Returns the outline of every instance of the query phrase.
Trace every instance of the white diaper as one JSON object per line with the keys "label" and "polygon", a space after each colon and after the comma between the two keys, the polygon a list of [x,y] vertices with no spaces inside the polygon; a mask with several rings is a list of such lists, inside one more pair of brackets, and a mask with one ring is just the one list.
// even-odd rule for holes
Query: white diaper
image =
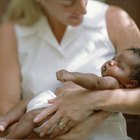
{"label": "white diaper", "polygon": [[[28,112],[35,109],[38,109],[50,106],[51,104],[48,103],[48,100],[51,99],[55,98],[56,96],[52,91],[48,90],[46,91],[41,93],[37,96],[32,99],[28,104],[27,107],[27,111],[25,112]],[[34,128],[34,131],[37,133],[39,133],[41,129],[43,126],[44,125],[48,122],[46,121],[45,123],[38,127]]]}

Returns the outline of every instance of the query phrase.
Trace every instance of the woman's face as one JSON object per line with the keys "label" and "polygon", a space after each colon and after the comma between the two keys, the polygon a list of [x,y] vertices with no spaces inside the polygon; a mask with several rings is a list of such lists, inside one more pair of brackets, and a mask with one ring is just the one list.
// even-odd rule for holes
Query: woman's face
{"label": "woman's face", "polygon": [[87,1],[89,0],[40,0],[40,4],[45,11],[45,12],[47,15],[49,20],[57,21],[65,25],[69,25],[76,26],[82,23],[84,15],[86,14],[86,9]]}

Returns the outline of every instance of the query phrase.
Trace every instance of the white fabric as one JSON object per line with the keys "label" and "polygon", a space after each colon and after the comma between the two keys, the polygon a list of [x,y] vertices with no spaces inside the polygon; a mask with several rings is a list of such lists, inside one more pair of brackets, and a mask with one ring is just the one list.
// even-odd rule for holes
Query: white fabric
{"label": "white fabric", "polygon": [[[48,100],[51,99],[55,98],[56,96],[52,91],[48,90],[46,91],[41,93],[35,97],[28,103],[26,112],[30,112],[29,111],[42,108],[49,107],[51,104],[48,103]],[[47,122],[47,120],[45,123],[38,127],[34,128],[34,131],[38,133],[40,133],[41,129]]]}
{"label": "white fabric", "polygon": [[[106,27],[105,15],[108,7],[109,6],[96,1],[89,1],[87,7],[87,15],[85,15],[84,21],[80,26],[76,27],[68,26],[63,38],[60,44],[58,43],[51,30],[46,19],[43,18],[37,23],[32,27],[24,27],[17,25],[15,27],[16,33],[18,40],[18,49],[21,67],[22,73],[22,88],[23,98],[33,97],[48,89],[52,91],[61,84],[56,79],[56,71],[60,69],[65,69],[71,71],[75,71],[88,73],[92,72],[96,74],[100,75],[100,68],[103,63],[108,60],[114,57],[115,53],[116,53],[114,47],[111,42],[108,35]],[[126,124],[124,119],[121,114],[117,114],[108,118],[101,127],[94,132],[91,140],[128,140],[126,132]]]}
{"label": "white fabric", "polygon": [[41,93],[32,99],[29,103],[27,107],[26,113],[27,112],[28,112],[32,110],[46,107],[50,106],[51,104],[48,103],[48,100],[51,99],[55,98],[56,96],[54,93],[49,90],[46,91]]}

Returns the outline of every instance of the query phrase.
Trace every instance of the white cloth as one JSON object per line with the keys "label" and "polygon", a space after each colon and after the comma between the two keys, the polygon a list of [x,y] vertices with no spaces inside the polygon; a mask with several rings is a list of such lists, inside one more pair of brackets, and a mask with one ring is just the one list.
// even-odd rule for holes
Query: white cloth
{"label": "white cloth", "polygon": [[[51,104],[48,103],[48,100],[51,99],[55,98],[56,96],[52,91],[48,90],[46,91],[41,93],[35,97],[28,103],[26,112],[28,112],[32,110],[43,108],[49,107]],[[45,123],[40,126],[35,128],[34,131],[38,133],[40,133],[41,128],[48,122],[46,121]]]}
{"label": "white cloth", "polygon": [[[115,56],[115,48],[112,44],[107,33],[106,22],[105,18],[108,5],[95,1],[88,1],[87,8],[87,13],[85,16],[84,21],[80,26],[76,27],[68,26],[62,40],[60,44],[57,41],[51,30],[47,21],[45,18],[40,19],[40,21],[31,27],[24,27],[19,25],[15,25],[15,29],[17,38],[19,57],[21,66],[22,76],[22,88],[23,98],[33,97],[47,89],[53,91],[61,84],[56,79],[56,71],[60,69],[65,69],[71,71],[90,73],[92,72],[96,74],[100,75],[100,68],[103,63]],[[124,118],[121,114],[117,114],[108,118],[101,127],[94,132],[91,140],[128,140],[126,132],[126,123]]]}

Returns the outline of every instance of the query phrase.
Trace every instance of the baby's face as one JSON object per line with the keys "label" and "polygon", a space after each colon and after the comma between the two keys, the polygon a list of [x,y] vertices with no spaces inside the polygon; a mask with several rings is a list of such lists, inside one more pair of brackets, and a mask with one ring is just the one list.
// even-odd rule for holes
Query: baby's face
{"label": "baby's face", "polygon": [[133,55],[132,51],[126,50],[120,53],[113,59],[109,61],[108,61],[102,66],[101,71],[103,77],[106,76],[111,76],[115,78],[119,81],[121,82],[119,83],[124,83],[128,81],[130,77],[132,72],[134,69],[136,65],[138,65],[136,60],[139,58],[134,54]]}

